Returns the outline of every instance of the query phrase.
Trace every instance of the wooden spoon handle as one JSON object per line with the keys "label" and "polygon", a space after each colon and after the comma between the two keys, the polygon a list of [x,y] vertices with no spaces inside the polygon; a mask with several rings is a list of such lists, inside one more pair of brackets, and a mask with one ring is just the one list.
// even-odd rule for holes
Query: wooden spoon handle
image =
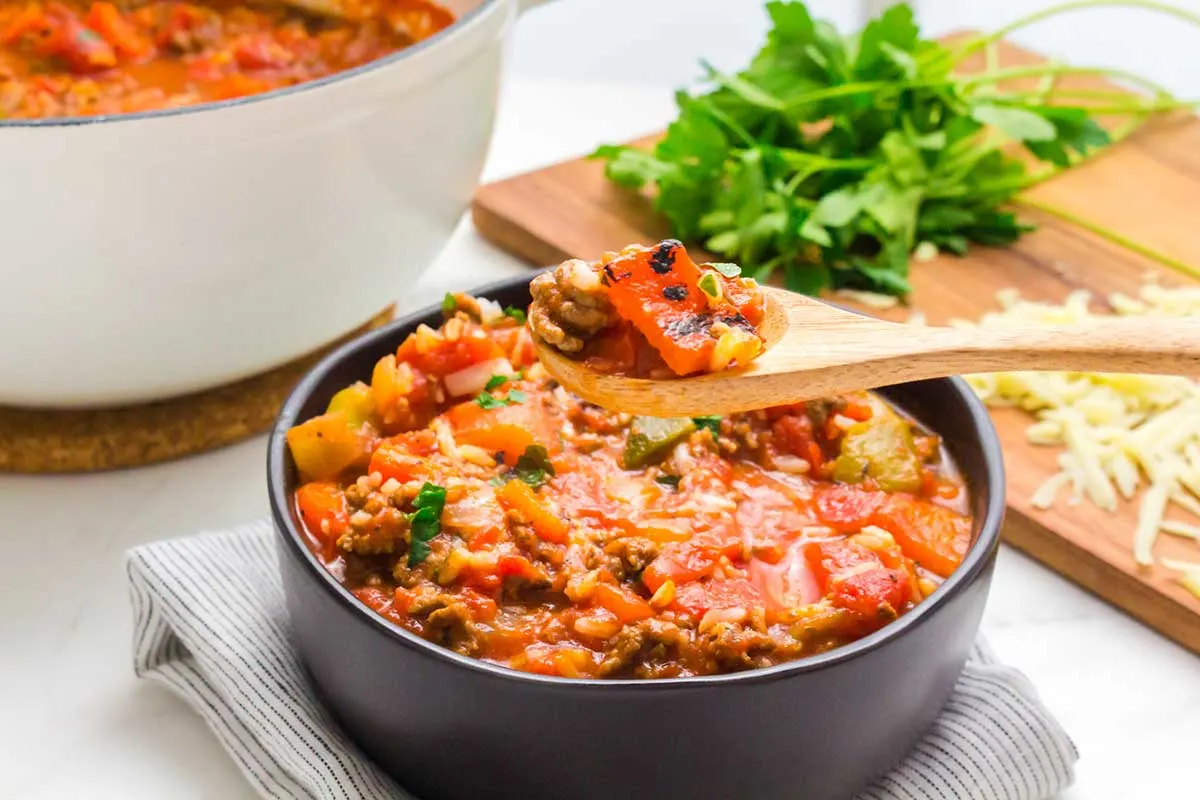
{"label": "wooden spoon handle", "polygon": [[1174,318],[1125,317],[1101,319],[1081,325],[1060,327],[939,329],[938,346],[914,356],[953,373],[973,373],[1022,370],[1048,370],[1191,375],[1200,375],[1200,319]]}
{"label": "wooden spoon handle", "polygon": [[711,413],[715,407],[727,411],[760,408],[892,384],[972,373],[1027,370],[1125,372],[1200,376],[1200,319],[1109,318],[1079,326],[1025,329],[918,327],[841,314],[822,328],[806,325],[805,341],[769,350],[732,383],[720,373],[667,382],[637,381],[598,386],[598,396],[617,401],[622,410],[658,415]]}

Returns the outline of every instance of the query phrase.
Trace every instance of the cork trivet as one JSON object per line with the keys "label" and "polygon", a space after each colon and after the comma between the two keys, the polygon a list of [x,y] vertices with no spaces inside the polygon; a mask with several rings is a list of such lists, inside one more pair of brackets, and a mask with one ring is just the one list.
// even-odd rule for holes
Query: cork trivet
{"label": "cork trivet", "polygon": [[347,340],[391,321],[395,308],[391,305],[366,324],[324,348],[271,371],[224,386],[168,400],[116,408],[73,410],[42,410],[0,406],[0,472],[41,473],[87,472],[145,465],[199,453],[240,441],[270,428],[286,396],[302,376],[324,355]]}

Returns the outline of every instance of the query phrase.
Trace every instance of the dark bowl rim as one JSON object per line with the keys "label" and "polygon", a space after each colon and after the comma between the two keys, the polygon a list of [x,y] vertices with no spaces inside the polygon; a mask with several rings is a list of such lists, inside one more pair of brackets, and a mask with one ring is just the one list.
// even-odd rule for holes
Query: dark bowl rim
{"label": "dark bowl rim", "polygon": [[[438,306],[432,305],[415,310],[380,328],[352,340],[325,356],[301,379],[285,401],[268,438],[267,479],[272,518],[277,532],[331,597],[375,630],[421,655],[443,662],[447,667],[463,669],[497,679],[588,691],[694,689],[721,685],[765,683],[827,669],[867,655],[920,624],[949,599],[967,589],[982,575],[998,549],[1001,524],[1005,513],[1004,470],[999,439],[986,408],[961,377],[928,381],[965,401],[972,425],[979,433],[985,480],[972,490],[987,493],[978,536],[960,567],[928,598],[911,611],[868,636],[827,652],[770,667],[717,675],[656,679],[569,678],[528,673],[466,656],[427,641],[370,609],[350,593],[309,550],[290,513],[292,502],[287,485],[288,456],[285,437],[303,405],[341,362],[365,351],[378,350],[382,358],[386,341],[411,331],[422,319],[438,312]],[[470,294],[485,297],[526,284],[530,276],[517,275],[469,290]]]}
{"label": "dark bowl rim", "polygon": [[342,82],[405,60],[457,36],[487,9],[504,0],[480,0],[479,4],[461,16],[456,16],[452,23],[434,35],[412,45],[356,67],[313,80],[243,97],[171,108],[157,109],[126,114],[112,114],[77,117],[52,117],[29,119],[0,119],[0,130],[24,128],[64,128],[109,125],[125,122],[185,116],[260,103],[277,98],[296,94]]}

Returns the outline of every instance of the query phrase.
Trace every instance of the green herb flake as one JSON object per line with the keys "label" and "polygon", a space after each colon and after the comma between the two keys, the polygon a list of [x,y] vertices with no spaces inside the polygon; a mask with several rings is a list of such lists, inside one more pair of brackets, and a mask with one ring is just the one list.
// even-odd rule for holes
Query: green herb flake
{"label": "green herb flake", "polygon": [[510,306],[504,308],[503,314],[515,320],[520,324],[525,324],[526,320],[526,312],[522,309]]}
{"label": "green herb flake", "polygon": [[487,382],[484,387],[485,391],[489,392],[502,386],[510,380],[510,376],[500,375],[493,375]]}
{"label": "green herb flake", "polygon": [[442,301],[441,308],[443,314],[450,315],[454,313],[457,308],[457,301],[453,293],[447,292],[444,296]]}
{"label": "green herb flake", "polygon": [[416,511],[405,516],[410,523],[410,545],[408,557],[408,566],[415,567],[427,559],[431,551],[429,543],[441,530],[440,521],[446,500],[446,488],[427,482],[422,487],[412,503]]}
{"label": "green herb flake", "polygon": [[713,263],[705,263],[700,266],[712,269],[718,272],[725,277],[731,279],[739,277],[742,272],[741,267],[737,264],[725,262],[717,262]]}
{"label": "green herb flake", "polygon": [[556,474],[547,450],[543,445],[529,445],[518,459],[513,470],[513,476],[534,488],[538,488]]}
{"label": "green herb flake", "polygon": [[671,487],[673,489],[677,490],[682,479],[681,476],[672,474],[661,474],[655,477],[655,481],[660,484]]}
{"label": "green herb flake", "polygon": [[480,393],[474,400],[482,409],[489,410],[506,407],[510,403],[505,399],[496,397],[485,391]]}
{"label": "green herb flake", "polygon": [[715,273],[709,272],[702,275],[698,281],[698,288],[708,296],[714,299],[720,299],[723,293],[721,285]]}
{"label": "green herb flake", "polygon": [[510,404],[521,404],[526,402],[527,398],[527,394],[523,391],[515,389],[510,389],[504,399]]}
{"label": "green herb flake", "polygon": [[720,433],[720,429],[722,418],[720,415],[710,415],[708,416],[693,417],[692,420],[698,429],[707,429],[711,431],[714,436]]}

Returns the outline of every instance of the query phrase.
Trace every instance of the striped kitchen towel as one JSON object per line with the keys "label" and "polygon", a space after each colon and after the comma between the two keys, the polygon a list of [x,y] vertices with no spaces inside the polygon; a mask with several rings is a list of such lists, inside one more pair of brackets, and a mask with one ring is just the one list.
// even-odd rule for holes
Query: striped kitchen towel
{"label": "striped kitchen towel", "polygon": [[[134,667],[137,675],[163,684],[183,697],[205,720],[257,791],[273,798],[324,798],[380,800],[411,797],[351,743],[318,701],[288,637],[288,623],[270,524],[265,521],[230,531],[156,543],[132,549],[126,559],[134,616]],[[980,640],[939,720],[901,764],[860,795],[860,800],[1035,800],[1056,796],[1072,782],[1077,752],[1068,736],[1040,702],[1024,674],[1000,663]]]}

